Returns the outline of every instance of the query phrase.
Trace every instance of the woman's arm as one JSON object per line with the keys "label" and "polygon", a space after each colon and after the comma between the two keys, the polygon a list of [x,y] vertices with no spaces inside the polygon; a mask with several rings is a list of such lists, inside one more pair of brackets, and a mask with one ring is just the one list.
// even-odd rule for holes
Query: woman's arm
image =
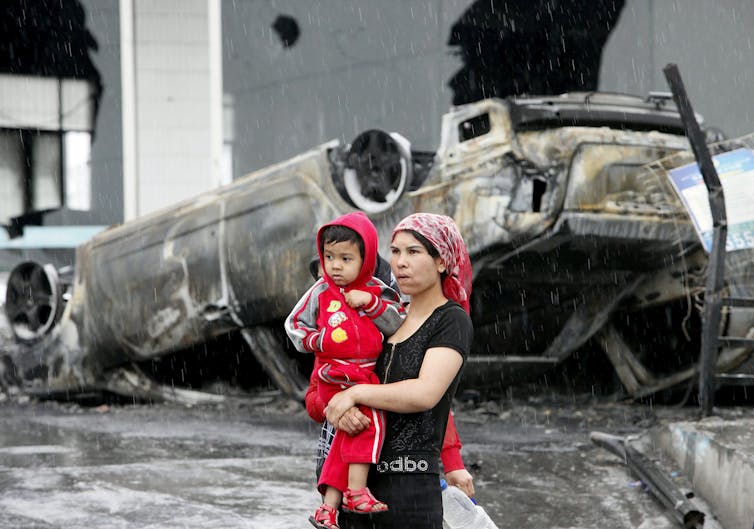
{"label": "woman's arm", "polygon": [[325,410],[326,415],[331,424],[336,424],[345,411],[355,405],[360,404],[375,408],[398,413],[413,413],[430,409],[438,403],[462,366],[463,359],[457,350],[447,347],[435,347],[427,350],[417,378],[386,384],[359,384],[337,394],[331,399]]}

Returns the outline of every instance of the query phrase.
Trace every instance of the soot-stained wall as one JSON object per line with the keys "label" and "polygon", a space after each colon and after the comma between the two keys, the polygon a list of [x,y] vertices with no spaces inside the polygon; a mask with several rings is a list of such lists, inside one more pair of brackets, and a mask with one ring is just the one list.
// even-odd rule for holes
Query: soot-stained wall
{"label": "soot-stained wall", "polygon": [[623,0],[596,2],[585,0],[476,0],[451,27],[448,44],[457,50],[464,64],[449,80],[454,104],[463,104],[486,98],[526,94],[558,94],[571,91],[592,91],[597,89],[603,48],[624,4]]}

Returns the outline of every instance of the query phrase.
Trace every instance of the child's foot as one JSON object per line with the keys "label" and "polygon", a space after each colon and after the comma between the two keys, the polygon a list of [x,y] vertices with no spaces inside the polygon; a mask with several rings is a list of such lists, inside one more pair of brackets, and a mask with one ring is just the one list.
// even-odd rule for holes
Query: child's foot
{"label": "child's foot", "polygon": [[388,505],[378,500],[373,496],[368,487],[357,490],[347,489],[343,492],[342,508],[344,512],[363,514],[379,513],[388,511]]}
{"label": "child's foot", "polygon": [[318,529],[340,529],[336,522],[337,516],[337,511],[332,507],[324,503],[316,510],[314,515],[309,517],[309,520],[312,525]]}

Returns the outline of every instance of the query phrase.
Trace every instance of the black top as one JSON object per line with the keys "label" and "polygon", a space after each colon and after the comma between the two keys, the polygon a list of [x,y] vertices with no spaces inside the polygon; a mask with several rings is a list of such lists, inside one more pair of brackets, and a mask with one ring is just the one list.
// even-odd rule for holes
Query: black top
{"label": "black top", "polygon": [[[414,334],[404,341],[396,344],[385,342],[384,347],[376,366],[376,371],[382,383],[389,383],[418,377],[426,350],[435,347],[448,347],[460,352],[465,363],[471,346],[473,331],[471,320],[464,310],[457,303],[449,301],[436,309]],[[439,457],[450,407],[461,375],[461,369],[435,408],[426,411],[415,413],[403,413],[387,412],[386,425],[386,435],[382,449],[382,458],[403,454],[427,454],[436,462]]]}

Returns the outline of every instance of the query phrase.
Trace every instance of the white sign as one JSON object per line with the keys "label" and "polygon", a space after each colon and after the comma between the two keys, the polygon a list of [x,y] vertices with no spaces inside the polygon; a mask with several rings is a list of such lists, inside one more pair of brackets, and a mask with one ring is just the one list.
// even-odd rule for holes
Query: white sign
{"label": "white sign", "polygon": [[[728,226],[726,251],[730,251],[754,247],[754,150],[742,148],[714,156],[712,160],[723,188]],[[670,180],[688,211],[704,247],[707,252],[711,252],[712,242],[713,226],[707,190],[696,162],[669,171]]]}

